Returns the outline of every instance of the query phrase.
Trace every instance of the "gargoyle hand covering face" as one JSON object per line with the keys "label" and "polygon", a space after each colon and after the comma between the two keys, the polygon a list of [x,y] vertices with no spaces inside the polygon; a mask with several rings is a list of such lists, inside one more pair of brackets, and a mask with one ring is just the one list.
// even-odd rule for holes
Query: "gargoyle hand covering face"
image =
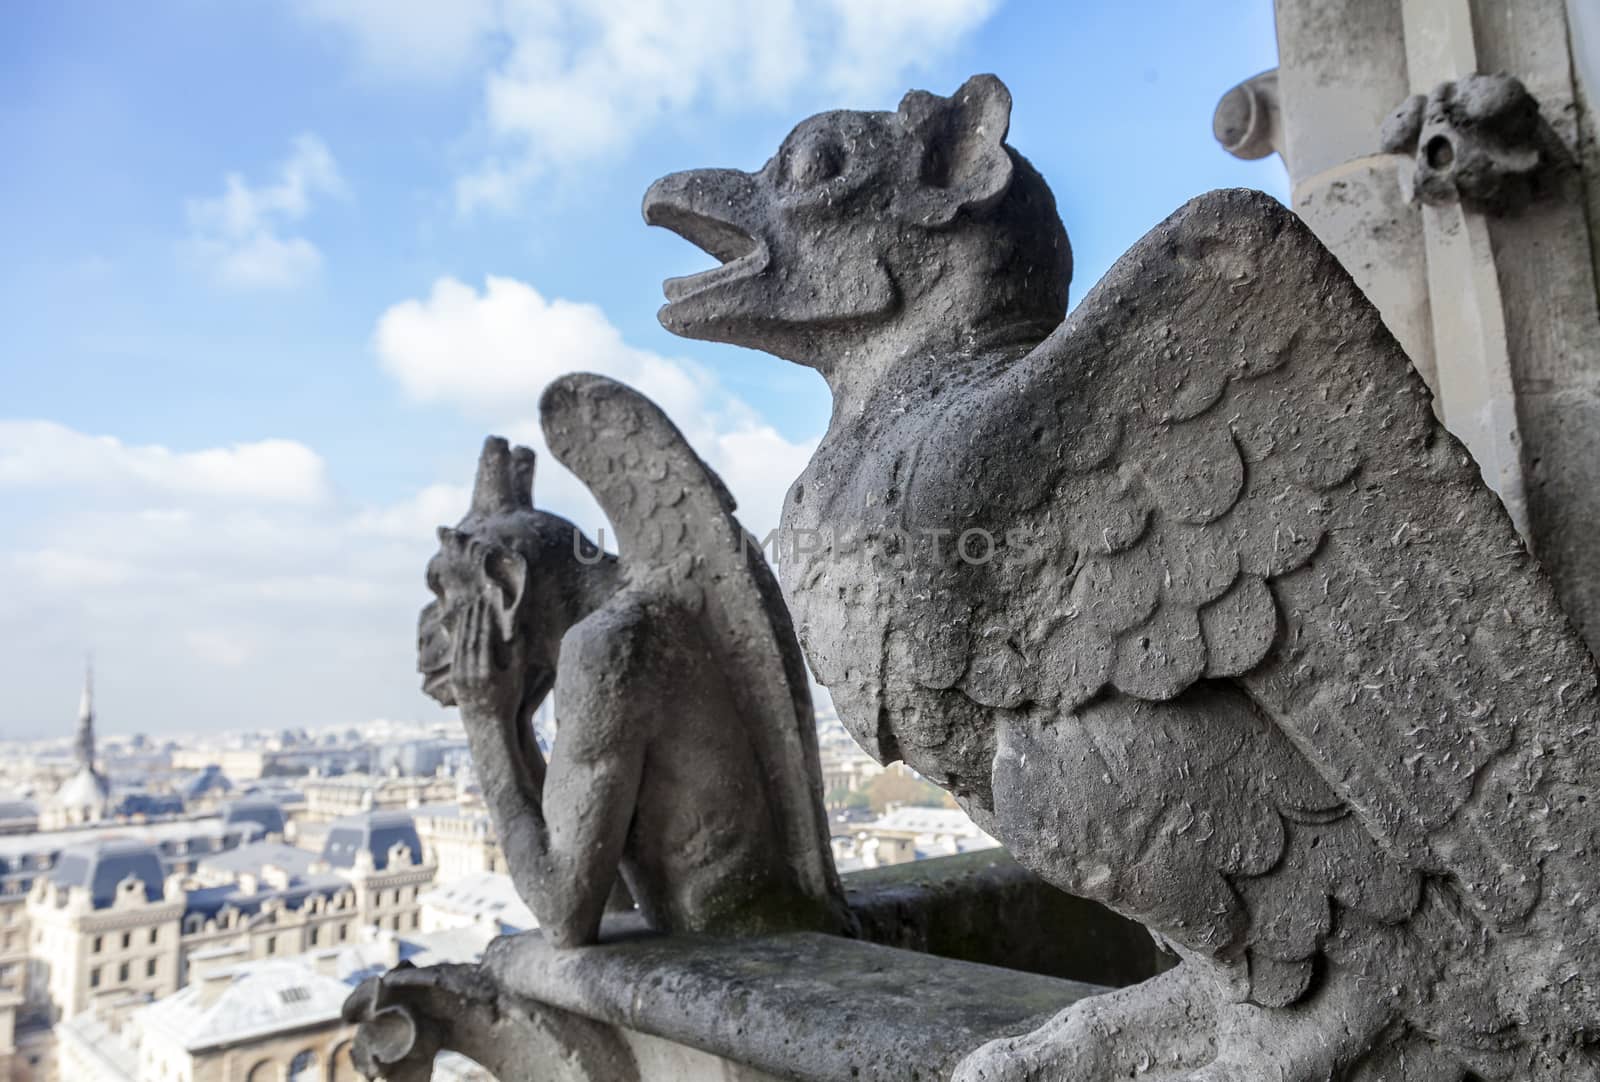
{"label": "gargoyle hand covering face", "polygon": [[457,527],[439,529],[440,548],[427,567],[427,584],[435,599],[421,610],[418,631],[418,669],[424,676],[423,691],[442,705],[457,705],[451,678],[457,632],[469,606],[486,605],[500,642],[517,644],[516,654],[528,667],[524,675],[526,689],[547,689],[553,680],[555,656],[561,636],[570,625],[572,604],[584,569],[577,556],[592,559],[597,550],[567,519],[534,508],[532,496],[535,456],[527,447],[510,448],[505,440],[492,436],[482,451],[471,507]]}

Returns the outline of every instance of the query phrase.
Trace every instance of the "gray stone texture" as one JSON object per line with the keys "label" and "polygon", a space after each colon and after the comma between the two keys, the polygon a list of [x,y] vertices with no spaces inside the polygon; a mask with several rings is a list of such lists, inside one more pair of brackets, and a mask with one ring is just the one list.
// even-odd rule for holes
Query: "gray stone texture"
{"label": "gray stone texture", "polygon": [[1538,103],[1517,78],[1504,74],[1475,74],[1440,84],[1430,95],[1412,95],[1385,119],[1378,138],[1384,153],[1415,155],[1412,184],[1416,198],[1433,204],[1461,200],[1472,208],[1492,214],[1508,214],[1554,192],[1552,173],[1571,168],[1571,154],[1540,115]]}
{"label": "gray stone texture", "polygon": [[947,1078],[964,1055],[987,1040],[1029,1029],[1066,1005],[1104,991],[1096,986],[919,954],[833,936],[801,933],[736,941],[720,937],[666,937],[608,943],[581,951],[555,951],[531,935],[496,942],[485,958],[484,969],[512,994],[694,1047],[781,1078],[809,1080],[858,1079],[868,1082]]}
{"label": "gray stone texture", "polygon": [[[850,921],[829,850],[812,710],[798,646],[771,571],[739,526],[727,491],[657,408],[637,393],[599,376],[560,379],[544,393],[542,412],[547,441],[556,457],[588,484],[617,531],[621,559],[603,553],[569,521],[532,506],[533,452],[493,438],[485,444],[470,512],[456,529],[443,529],[427,578],[435,599],[422,613],[418,662],[430,694],[461,709],[477,771],[514,882],[553,943],[592,943],[608,901],[620,901],[619,878],[651,926],[661,931],[751,933],[788,929],[847,930]],[[554,687],[562,725],[548,765],[533,739],[530,716]]]}
{"label": "gray stone texture", "polygon": [[1103,988],[1143,980],[1170,964],[1140,926],[1042,883],[1002,852],[988,851],[881,869],[850,876],[848,893],[862,939],[801,935],[742,938],[658,935],[636,914],[610,914],[595,950],[554,949],[538,931],[498,940],[481,966],[402,967],[361,986],[345,1009],[360,1026],[356,1057],[365,1070],[403,1082],[426,1078],[440,1049],[464,1052],[508,1082],[623,1082],[804,1080],[942,1078],[969,1052],[991,1038],[1025,1033],[1061,1008]]}
{"label": "gray stone texture", "polygon": [[1047,186],[1004,140],[1011,100],[997,78],[977,76],[948,99],[913,91],[895,113],[828,112],[801,123],[762,170],[679,173],[651,187],[644,214],[711,252],[724,266],[668,285],[662,323],[681,334],[756,347],[820,371],[835,396],[829,432],[785,503],[784,528],[816,539],[780,565],[806,655],[857,739],[885,761],[900,758],[941,784],[1043,879],[1145,923],[1184,958],[1180,966],[1127,990],[1081,1002],[1027,1037],[1002,1039],[966,1059],[961,1079],[1463,1079],[1595,1078],[1591,1035],[1600,1024],[1595,894],[1600,723],[1594,662],[1470,455],[1434,418],[1427,388],[1350,275],[1296,216],[1257,192],[1213,192],[1191,201],[1132,248],[1064,321],[1071,256]]}
{"label": "gray stone texture", "polygon": [[[1354,277],[1435,393],[1435,409],[1448,428],[1466,444],[1553,580],[1564,607],[1594,651],[1600,640],[1600,541],[1591,525],[1600,518],[1600,445],[1589,435],[1600,427],[1600,387],[1592,370],[1600,351],[1600,313],[1595,292],[1595,253],[1600,251],[1600,171],[1593,115],[1594,6],[1584,0],[1275,0],[1279,53],[1273,146],[1290,172],[1293,207]],[[1404,101],[1420,135],[1430,96],[1439,96],[1439,131],[1455,129],[1458,114],[1469,151],[1505,142],[1498,134],[1485,141],[1467,109],[1435,92],[1481,78],[1484,71],[1516,77],[1539,107],[1537,131],[1512,135],[1551,162],[1577,162],[1578,168],[1539,168],[1526,185],[1538,197],[1516,214],[1502,214],[1492,181],[1487,199],[1455,199],[1455,169],[1436,170],[1425,161],[1425,145],[1397,154],[1384,151],[1410,142],[1379,136],[1385,113]],[[1225,114],[1237,114],[1238,90],[1262,85],[1259,76],[1224,95],[1218,106],[1219,139]],[[1424,187],[1443,202],[1411,202],[1420,157]]]}
{"label": "gray stone texture", "polygon": [[1130,985],[1171,967],[1174,961],[1141,925],[1111,913],[1097,903],[1065,893],[1028,871],[1001,849],[984,851],[859,871],[844,878],[847,898],[862,940],[910,951],[1112,987]]}

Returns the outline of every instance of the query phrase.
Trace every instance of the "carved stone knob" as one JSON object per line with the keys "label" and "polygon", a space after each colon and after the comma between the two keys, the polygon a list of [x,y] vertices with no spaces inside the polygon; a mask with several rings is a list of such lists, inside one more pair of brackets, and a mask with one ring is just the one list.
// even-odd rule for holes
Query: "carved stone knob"
{"label": "carved stone knob", "polygon": [[425,1082],[431,1075],[434,1058],[438,1051],[437,1042],[424,1040],[416,1019],[407,1007],[394,1004],[382,1005],[384,990],[381,977],[366,979],[347,999],[342,1009],[344,1020],[358,1025],[351,1049],[351,1058],[358,1070],[369,1079],[388,1079],[394,1082]]}
{"label": "carved stone knob", "polygon": [[1540,115],[1538,103],[1518,79],[1505,74],[1476,74],[1439,85],[1429,96],[1414,95],[1395,109],[1380,128],[1380,148],[1387,153],[1414,155],[1413,197],[1430,205],[1459,201],[1475,210],[1498,214],[1513,211],[1539,197],[1543,175],[1566,155],[1560,141]]}
{"label": "carved stone knob", "polygon": [[1235,86],[1225,93],[1216,106],[1213,119],[1213,133],[1219,144],[1233,156],[1247,160],[1261,159],[1280,149],[1277,71],[1273,69],[1259,74]]}

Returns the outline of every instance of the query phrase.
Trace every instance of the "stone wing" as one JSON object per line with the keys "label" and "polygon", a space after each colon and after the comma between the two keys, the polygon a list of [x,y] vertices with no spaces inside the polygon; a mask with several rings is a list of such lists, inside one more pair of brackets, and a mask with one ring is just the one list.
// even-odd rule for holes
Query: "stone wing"
{"label": "stone wing", "polygon": [[[1127,252],[1052,337],[961,410],[963,469],[941,469],[922,495],[1027,537],[1032,556],[949,571],[913,633],[936,646],[927,666],[988,707],[1077,709],[1112,689],[1146,701],[1169,701],[1201,681],[1226,680],[1243,688],[1386,849],[1410,869],[1456,876],[1493,927],[1514,927],[1531,913],[1553,871],[1570,886],[1593,881],[1553,840],[1596,766],[1595,665],[1466,450],[1435,421],[1428,392],[1364,295],[1296,216],[1259,192],[1217,191],[1192,201]],[[966,622],[972,634],[940,637],[939,629]]]}
{"label": "stone wing", "polygon": [[799,885],[843,923],[848,919],[829,844],[814,717],[802,657],[782,595],[760,549],[735,518],[735,502],[716,473],[699,458],[670,420],[648,399],[624,385],[596,374],[571,374],[554,381],[541,398],[542,425],[551,453],[590,489],[615,530],[624,570],[630,582],[666,592],[700,615],[722,671],[750,728]]}

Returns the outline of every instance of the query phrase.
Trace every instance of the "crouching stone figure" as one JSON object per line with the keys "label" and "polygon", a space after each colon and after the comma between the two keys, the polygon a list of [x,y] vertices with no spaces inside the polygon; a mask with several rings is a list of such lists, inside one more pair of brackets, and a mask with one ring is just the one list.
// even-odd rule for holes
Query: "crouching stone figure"
{"label": "crouching stone figure", "polygon": [[[551,452],[589,486],[617,532],[621,558],[605,553],[570,521],[533,506],[534,452],[493,437],[484,444],[469,514],[454,528],[443,528],[426,576],[435,600],[422,611],[418,661],[430,697],[460,707],[480,783],[517,889],[558,947],[592,943],[620,876],[649,926],[660,931],[744,934],[789,929],[844,931],[849,920],[828,845],[813,717],[801,654],[770,569],[735,517],[728,491],[655,405],[622,385],[593,375],[573,375],[553,383],[540,405]],[[532,713],[554,689],[559,730],[546,763],[531,730]]]}

